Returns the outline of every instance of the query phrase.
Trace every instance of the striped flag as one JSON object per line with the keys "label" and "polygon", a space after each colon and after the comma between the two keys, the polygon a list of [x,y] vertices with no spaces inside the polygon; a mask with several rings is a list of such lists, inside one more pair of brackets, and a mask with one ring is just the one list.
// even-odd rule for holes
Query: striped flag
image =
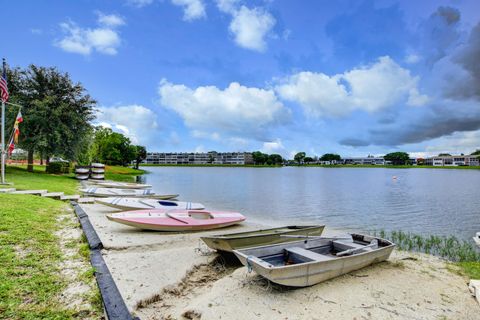
{"label": "striped flag", "polygon": [[20,110],[19,111],[15,121],[13,131],[14,129],[13,135],[10,141],[8,149],[8,154],[10,157],[15,147],[15,144],[18,144],[18,137],[20,133],[19,126],[20,123],[23,122],[23,117]]}
{"label": "striped flag", "polygon": [[9,96],[7,84],[6,69],[4,64],[2,76],[0,79],[0,97],[3,102],[9,101],[8,100]]}

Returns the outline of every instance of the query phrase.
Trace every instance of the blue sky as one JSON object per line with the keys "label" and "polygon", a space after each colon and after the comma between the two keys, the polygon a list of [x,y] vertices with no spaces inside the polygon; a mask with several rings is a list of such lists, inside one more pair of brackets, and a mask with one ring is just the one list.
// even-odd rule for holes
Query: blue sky
{"label": "blue sky", "polygon": [[450,152],[471,152],[480,146],[480,3],[474,0],[414,1],[303,1],[161,0],[47,1],[2,1],[4,30],[0,50],[10,65],[24,67],[32,63],[45,66],[55,66],[83,84],[98,103],[97,123],[126,134],[136,143],[146,145],[149,151],[245,151],[260,150],[270,153],[280,153],[287,157],[300,150],[312,156],[332,152],[347,156],[362,156],[402,150],[419,156]]}

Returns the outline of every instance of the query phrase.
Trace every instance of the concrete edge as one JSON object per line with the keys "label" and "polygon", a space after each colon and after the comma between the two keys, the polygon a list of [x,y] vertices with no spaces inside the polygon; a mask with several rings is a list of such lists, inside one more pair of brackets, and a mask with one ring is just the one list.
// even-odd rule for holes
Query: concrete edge
{"label": "concrete edge", "polygon": [[96,281],[99,288],[103,303],[106,316],[109,320],[117,319],[122,320],[141,320],[137,317],[132,317],[125,303],[105,262],[101,253],[103,246],[97,234],[89,220],[88,216],[80,206],[74,201],[70,201],[80,222],[84,233],[87,239],[90,249],[90,261],[95,270]]}

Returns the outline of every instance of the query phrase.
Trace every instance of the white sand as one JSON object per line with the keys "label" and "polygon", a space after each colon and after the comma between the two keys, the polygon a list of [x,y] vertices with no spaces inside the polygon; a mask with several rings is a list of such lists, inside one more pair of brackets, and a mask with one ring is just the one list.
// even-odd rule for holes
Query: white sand
{"label": "white sand", "polygon": [[241,231],[259,227],[253,223],[245,226],[207,232],[181,234],[146,232],[108,221],[104,214],[113,210],[103,205],[82,205],[105,246],[104,257],[119,288],[130,309],[142,319],[442,319],[480,319],[480,307],[469,292],[466,284],[469,280],[447,270],[445,261],[428,255],[394,252],[390,260],[308,288],[290,289],[270,284],[253,273],[248,274],[245,267],[233,266],[222,267],[215,253],[209,252],[199,239],[202,235]]}

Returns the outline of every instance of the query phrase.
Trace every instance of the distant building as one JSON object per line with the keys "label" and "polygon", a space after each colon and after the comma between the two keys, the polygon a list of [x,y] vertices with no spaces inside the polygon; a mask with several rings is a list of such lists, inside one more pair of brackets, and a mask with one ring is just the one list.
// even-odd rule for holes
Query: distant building
{"label": "distant building", "polygon": [[424,161],[424,165],[439,166],[480,166],[480,161],[479,156],[471,155],[461,155],[457,156],[439,156],[426,158]]}
{"label": "distant building", "polygon": [[146,159],[141,163],[150,164],[223,164],[238,165],[253,164],[253,158],[251,153],[243,152],[228,152],[222,153],[218,152],[198,153],[185,153],[181,152],[177,153],[170,153],[148,152]]}
{"label": "distant building", "polygon": [[363,165],[385,165],[386,163],[385,159],[382,157],[376,157],[370,156],[368,157],[362,157],[346,158],[342,159],[344,164]]}

